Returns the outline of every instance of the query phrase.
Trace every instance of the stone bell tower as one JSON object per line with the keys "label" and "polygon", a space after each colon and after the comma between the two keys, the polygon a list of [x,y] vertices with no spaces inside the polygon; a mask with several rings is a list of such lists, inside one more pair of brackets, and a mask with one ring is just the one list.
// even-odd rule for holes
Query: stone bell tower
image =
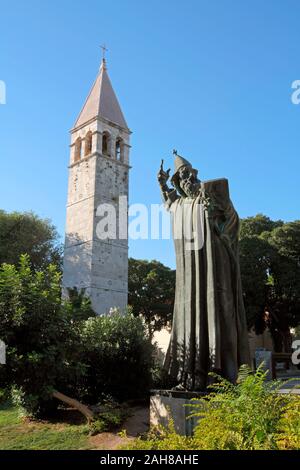
{"label": "stone bell tower", "polygon": [[[127,306],[128,275],[127,209],[130,137],[131,133],[126,122],[108,76],[105,59],[103,59],[98,75],[71,132],[69,175],[63,277],[64,294],[67,294],[69,288],[85,289],[86,294],[90,296],[94,310],[99,314],[106,314],[111,307],[118,307],[122,310]],[[105,228],[104,220],[109,215],[109,222]]]}

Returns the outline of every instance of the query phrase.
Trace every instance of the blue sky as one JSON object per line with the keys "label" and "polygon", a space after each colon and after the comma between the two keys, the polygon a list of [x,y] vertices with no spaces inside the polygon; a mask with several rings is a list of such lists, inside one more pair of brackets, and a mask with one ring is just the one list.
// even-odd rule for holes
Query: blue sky
{"label": "blue sky", "polygon": [[[147,204],[161,202],[155,176],[162,156],[168,166],[172,165],[172,149],[175,148],[198,168],[201,179],[229,177],[232,199],[241,217],[263,213],[274,219],[293,220],[299,218],[299,187],[300,107],[291,103],[291,82],[300,78],[299,29],[300,3],[292,0],[246,0],[188,0],[184,1],[88,0],[1,1],[0,54],[0,80],[5,81],[7,89],[7,105],[0,105],[0,207],[6,210],[32,210],[41,216],[50,218],[63,236],[64,231],[69,151],[69,132],[97,73],[101,56],[100,44],[105,43],[109,50],[107,56],[109,74],[132,133],[130,201]],[[130,255],[139,258],[158,259],[170,266],[175,265],[172,241],[152,240],[130,241]]]}

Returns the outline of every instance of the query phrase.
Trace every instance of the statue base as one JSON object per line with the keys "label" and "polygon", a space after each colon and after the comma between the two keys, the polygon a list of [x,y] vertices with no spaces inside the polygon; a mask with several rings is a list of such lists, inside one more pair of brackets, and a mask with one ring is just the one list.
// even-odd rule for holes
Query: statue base
{"label": "statue base", "polygon": [[150,390],[150,427],[162,426],[167,427],[170,419],[173,419],[176,432],[181,435],[191,436],[196,425],[199,419],[194,417],[188,418],[193,411],[193,407],[188,405],[195,405],[195,399],[200,399],[207,394],[204,392],[195,392],[171,390]]}

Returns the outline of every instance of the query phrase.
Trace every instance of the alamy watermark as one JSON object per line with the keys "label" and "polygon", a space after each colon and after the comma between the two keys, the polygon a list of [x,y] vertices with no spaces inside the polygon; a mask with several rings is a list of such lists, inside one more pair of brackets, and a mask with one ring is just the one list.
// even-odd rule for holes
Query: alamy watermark
{"label": "alamy watermark", "polygon": [[294,90],[291,95],[291,99],[292,103],[296,105],[300,104],[300,80],[294,80],[291,85],[291,88]]}
{"label": "alamy watermark", "polygon": [[[143,239],[144,240],[168,240],[172,237],[176,240],[182,240],[186,250],[198,250],[202,248],[204,243],[204,208],[201,203],[172,204],[168,211],[163,204],[152,204],[148,206],[136,203],[129,206],[126,194],[118,197],[118,204],[108,203],[103,203],[98,206],[96,212],[96,235],[99,240],[124,240],[129,238],[133,240]],[[176,223],[172,224],[174,217]]]}
{"label": "alamy watermark", "polygon": [[0,365],[5,365],[6,363],[6,347],[5,343],[1,340],[0,341]]}
{"label": "alamy watermark", "polygon": [[294,365],[299,365],[300,363],[300,339],[293,341],[292,346],[293,351],[291,360]]}
{"label": "alamy watermark", "polygon": [[0,80],[0,105],[5,105],[6,103],[6,85],[4,81],[2,80]]}

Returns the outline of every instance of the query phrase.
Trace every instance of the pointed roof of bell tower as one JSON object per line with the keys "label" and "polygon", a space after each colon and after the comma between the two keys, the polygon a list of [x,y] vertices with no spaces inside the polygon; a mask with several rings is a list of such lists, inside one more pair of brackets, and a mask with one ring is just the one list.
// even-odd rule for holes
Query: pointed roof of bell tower
{"label": "pointed roof of bell tower", "polygon": [[123,114],[107,73],[106,62],[103,57],[99,72],[83,107],[75,123],[74,128],[76,128],[84,124],[95,117],[101,117],[110,121],[127,130],[128,127]]}

